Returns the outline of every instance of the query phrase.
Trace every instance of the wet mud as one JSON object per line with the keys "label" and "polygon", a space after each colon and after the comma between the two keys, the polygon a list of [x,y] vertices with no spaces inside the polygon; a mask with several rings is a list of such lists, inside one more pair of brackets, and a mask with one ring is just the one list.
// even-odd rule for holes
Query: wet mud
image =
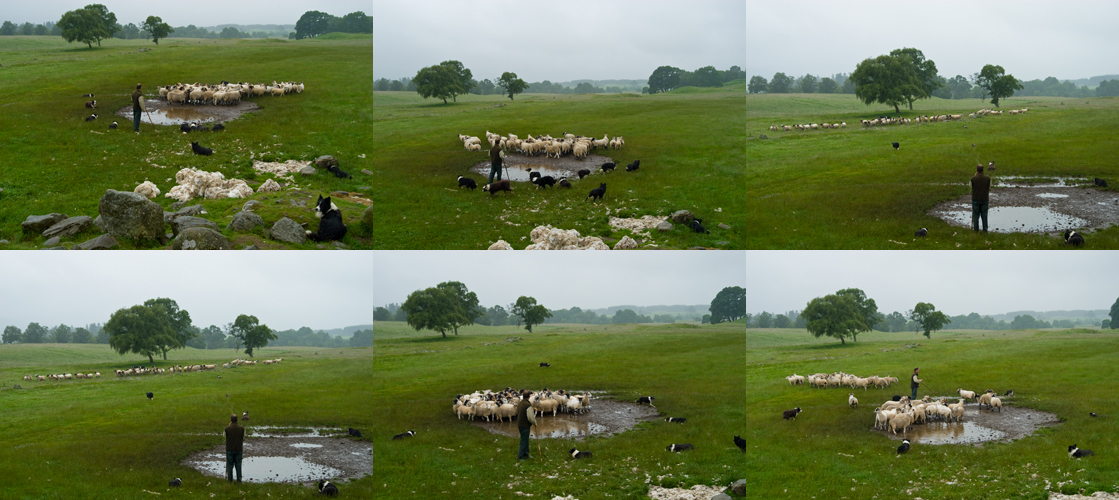
{"label": "wet mud", "polygon": [[[201,105],[189,105],[175,104],[155,99],[150,99],[145,101],[147,112],[142,113],[141,124],[172,125],[177,126],[184,123],[211,123],[226,122],[240,117],[245,113],[257,111],[261,108],[253,101],[242,101],[235,105],[229,106]],[[133,115],[132,105],[127,105],[117,110],[116,115],[126,118],[130,123]]]}
{"label": "wet mud", "polygon": [[897,440],[908,439],[913,443],[934,445],[949,444],[980,444],[993,441],[1008,442],[1028,436],[1043,427],[1055,425],[1060,422],[1056,415],[1020,406],[1004,406],[1001,412],[979,408],[977,403],[965,404],[965,414],[961,423],[934,422],[913,425],[909,431],[895,435],[889,431],[870,430]]}
{"label": "wet mud", "polygon": [[[244,444],[242,464],[243,481],[257,483],[313,483],[321,479],[335,480],[360,478],[373,471],[372,447],[364,442],[343,437],[329,437],[330,434],[344,433],[344,430],[305,429],[301,432],[288,433],[271,431],[253,432],[256,428],[249,428]],[[224,444],[213,448],[196,452],[184,460],[183,464],[200,471],[203,475],[225,479],[225,451]]]}
{"label": "wet mud", "polygon": [[[606,437],[632,429],[637,423],[656,419],[660,415],[655,407],[626,402],[621,402],[610,399],[593,399],[589,412],[579,415],[557,413],[554,417],[549,413],[537,416],[537,430],[540,438],[581,439],[590,435]],[[492,433],[513,437],[519,437],[519,431],[515,420],[503,422],[476,420],[474,425],[485,429]]]}
{"label": "wet mud", "polygon": [[[514,153],[506,155],[502,170],[502,179],[507,179],[519,182],[529,182],[530,171],[539,171],[542,175],[554,177],[557,181],[562,177],[567,177],[571,180],[578,180],[578,171],[584,169],[590,170],[592,175],[601,175],[600,166],[605,163],[615,161],[609,157],[598,155],[589,155],[585,160],[580,160],[570,155],[559,158],[551,158],[544,156],[526,156]],[[479,174],[488,180],[491,163],[487,160],[474,165],[470,171]],[[624,170],[626,165],[622,165],[620,170]]]}
{"label": "wet mud", "polygon": [[[1090,187],[1078,187],[1076,180],[1060,178],[1047,182],[1030,184],[1014,182],[1014,179],[1001,180],[991,192],[988,213],[989,231],[1002,233],[1038,233],[1057,234],[1067,230],[1104,229],[1119,223],[1119,193]],[[959,198],[942,202],[927,212],[955,226],[971,229],[971,199],[969,194]]]}

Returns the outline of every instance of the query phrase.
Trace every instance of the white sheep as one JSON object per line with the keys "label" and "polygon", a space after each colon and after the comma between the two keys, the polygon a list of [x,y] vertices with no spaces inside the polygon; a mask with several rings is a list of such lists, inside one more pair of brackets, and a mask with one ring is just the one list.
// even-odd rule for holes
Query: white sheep
{"label": "white sheep", "polygon": [[849,396],[848,403],[851,408],[857,408],[858,404],[858,399],[852,394],[854,393],[849,393]]}
{"label": "white sheep", "polygon": [[960,397],[966,400],[969,399],[975,399],[976,396],[974,391],[967,391],[962,389],[958,389],[957,392],[959,393]]}
{"label": "white sheep", "polygon": [[992,396],[990,400],[990,407],[992,411],[996,408],[998,408],[1000,413],[1001,413],[1003,406],[999,397]]}
{"label": "white sheep", "polygon": [[913,419],[908,413],[900,413],[889,419],[889,428],[892,433],[896,435],[896,431],[900,428],[904,434],[906,430],[912,423]]}

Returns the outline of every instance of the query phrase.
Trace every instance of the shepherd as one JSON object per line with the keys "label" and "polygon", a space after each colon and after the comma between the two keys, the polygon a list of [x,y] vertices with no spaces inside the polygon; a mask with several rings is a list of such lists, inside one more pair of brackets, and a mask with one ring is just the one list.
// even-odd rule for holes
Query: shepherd
{"label": "shepherd", "polygon": [[520,437],[520,442],[517,459],[522,460],[529,458],[529,443],[530,431],[535,419],[535,413],[529,400],[533,392],[526,389],[521,392],[521,400],[517,403],[516,412]]}
{"label": "shepherd", "polygon": [[131,94],[133,105],[133,115],[134,131],[139,134],[139,126],[141,119],[143,108],[143,94],[141,90],[142,84],[138,83],[136,86],[136,90]]}
{"label": "shepherd", "polygon": [[498,181],[501,181],[501,168],[503,161],[503,152],[501,149],[500,141],[495,141],[489,152],[491,163],[491,168],[489,176],[489,182],[491,185],[494,181],[495,174]]}

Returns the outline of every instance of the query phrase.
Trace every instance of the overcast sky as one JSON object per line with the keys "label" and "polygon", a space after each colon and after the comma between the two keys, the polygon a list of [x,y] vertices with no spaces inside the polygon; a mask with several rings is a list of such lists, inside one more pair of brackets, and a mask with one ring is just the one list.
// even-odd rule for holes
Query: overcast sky
{"label": "overcast sky", "polygon": [[52,0],[27,2],[15,0],[0,0],[0,22],[7,20],[20,24],[27,22],[38,24],[49,21],[57,23],[65,12],[82,8],[89,4],[98,3],[104,5],[115,14],[120,24],[134,23],[139,27],[148,16],[157,16],[172,26],[186,26],[192,24],[199,27],[214,26],[225,24],[285,24],[294,25],[305,12],[315,10],[341,17],[351,12],[360,11],[370,14],[375,0],[283,0],[216,2],[162,2],[147,0]]}
{"label": "overcast sky", "polygon": [[1119,295],[1119,252],[870,252],[796,252],[792,251],[708,252],[498,252],[371,251],[353,252],[86,252],[0,251],[0,327],[12,324],[24,329],[28,323],[81,325],[105,322],[113,312],[158,297],[170,297],[190,313],[196,326],[225,325],[241,314],[252,314],[274,329],[300,328],[327,329],[370,323],[374,307],[403,300],[413,291],[448,281],[462,281],[485,306],[510,304],[523,294],[550,308],[708,304],[724,286],[742,286],[748,290],[748,312],[802,310],[809,300],[849,287],[861,288],[884,313],[910,310],[918,301],[929,302],[948,314],[998,314],[1018,310],[1109,309]]}
{"label": "overcast sky", "polygon": [[413,77],[420,68],[448,60],[460,60],[478,80],[495,79],[508,70],[527,81],[589,79],[645,79],[660,65],[670,65],[691,71],[711,64],[722,71],[736,64],[749,74],[771,78],[777,71],[792,76],[850,73],[860,61],[904,47],[920,48],[945,77],[978,73],[985,64],[998,64],[1020,79],[1029,80],[1054,76],[1063,80],[1119,73],[1119,60],[1114,55],[1119,39],[1114,23],[1119,17],[1119,3],[1112,0],[1081,0],[1070,4],[1049,0],[943,0],[936,3],[858,0],[803,0],[794,2],[741,0],[567,0],[560,2],[509,0],[476,0],[466,3],[456,0],[373,0],[375,78]]}

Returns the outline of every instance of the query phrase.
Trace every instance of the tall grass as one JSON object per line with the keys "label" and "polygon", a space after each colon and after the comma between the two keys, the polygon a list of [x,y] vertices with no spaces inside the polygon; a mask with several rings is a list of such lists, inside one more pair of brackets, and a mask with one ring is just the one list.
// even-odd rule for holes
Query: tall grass
{"label": "tall grass", "polygon": [[[1107,418],[1090,418],[1088,412],[1111,414],[1119,342],[1114,334],[1091,330],[937,332],[930,341],[912,333],[870,333],[845,346],[795,330],[745,330],[733,324],[687,328],[676,325],[542,325],[533,335],[513,327],[472,327],[446,339],[430,334],[414,335],[391,323],[373,348],[265,348],[257,358],[284,357],[284,363],[169,376],[40,383],[20,381],[23,374],[98,370],[102,373],[143,361],[134,356],[118,357],[103,346],[0,346],[0,406],[0,460],[10,481],[0,482],[0,497],[13,498],[150,498],[144,489],[174,496],[305,496],[307,488],[293,485],[225,485],[180,464],[191,452],[221,444],[220,429],[230,411],[251,410],[254,425],[357,427],[378,458],[368,477],[342,485],[343,493],[352,498],[400,498],[450,495],[497,498],[573,496],[581,499],[642,497],[649,485],[719,484],[747,478],[757,498],[886,498],[1045,498],[1045,490],[1115,489],[1119,482],[1115,445],[1119,434]],[[872,389],[858,395],[863,404],[855,411],[846,406],[846,389],[818,390],[787,385],[784,375],[835,371],[903,377],[919,365],[927,383],[947,395],[957,388],[1016,390],[1009,403],[1056,413],[1062,423],[1015,442],[980,445],[916,445],[908,455],[895,459],[896,442],[869,431],[875,404],[909,388]],[[610,438],[544,440],[531,461],[517,464],[515,439],[489,433],[451,414],[451,399],[462,392],[509,387],[604,391],[617,400],[631,401],[638,395],[654,395],[661,414],[688,418],[684,425],[650,421]],[[158,365],[224,361],[236,356],[234,352],[185,349]],[[1097,451],[1097,457],[1072,463],[1064,451],[1072,442]],[[563,453],[574,446],[595,452],[591,460],[572,461]],[[695,451],[669,455],[666,444],[694,443]],[[795,421],[782,421],[780,411],[796,406],[805,410]],[[183,477],[184,488],[168,494],[163,484],[172,477]],[[392,441],[390,436],[409,429],[419,431],[412,440]],[[743,453],[731,441],[738,434],[751,443]],[[156,392],[156,401],[146,401],[145,391]]]}

